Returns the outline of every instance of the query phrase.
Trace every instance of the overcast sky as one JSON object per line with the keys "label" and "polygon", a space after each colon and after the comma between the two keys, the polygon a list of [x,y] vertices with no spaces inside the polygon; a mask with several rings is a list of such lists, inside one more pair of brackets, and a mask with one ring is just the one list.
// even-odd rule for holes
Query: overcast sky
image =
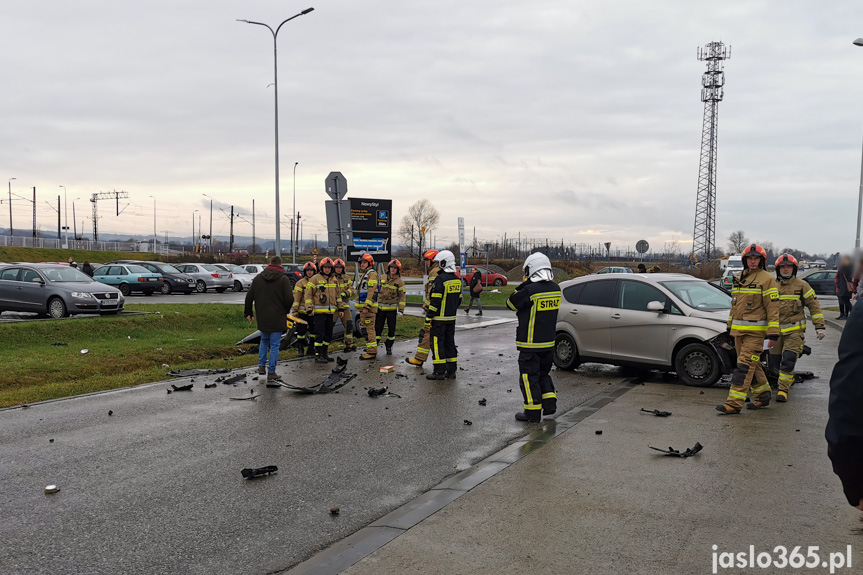
{"label": "overcast sky", "polygon": [[[128,190],[131,205],[117,218],[109,201],[101,203],[101,232],[152,233],[155,195],[158,233],[190,236],[194,209],[209,216],[208,193],[217,200],[213,235],[227,235],[228,222],[217,207],[233,204],[248,220],[255,198],[259,236],[274,236],[272,38],[265,28],[235,22],[239,18],[275,24],[311,5],[316,11],[286,24],[279,36],[282,215],[291,213],[292,167],[297,162],[297,207],[306,222],[305,234],[324,233],[324,177],[338,169],[348,178],[349,196],[392,198],[397,222],[411,202],[427,197],[441,212],[440,243],[456,240],[459,215],[482,241],[504,235],[630,246],[643,237],[656,249],[676,239],[686,251],[692,236],[703,106],[699,90],[704,64],[696,60],[696,47],[715,39],[732,45],[719,128],[717,244],[724,247],[730,231],[743,228],[751,239],[823,253],[853,248],[863,132],[863,50],[851,44],[863,31],[863,5],[860,1],[740,0],[706,3],[687,0],[541,0],[205,0],[129,2],[41,0],[0,4],[0,190],[12,176],[12,191],[26,196],[37,186],[39,227],[56,230],[56,215],[46,203],[67,187],[70,218],[75,197],[78,225],[89,213],[91,192]],[[14,227],[30,228],[30,203],[13,200]],[[8,204],[0,205],[0,228],[8,226]],[[250,235],[250,225],[239,221],[234,234]]]}

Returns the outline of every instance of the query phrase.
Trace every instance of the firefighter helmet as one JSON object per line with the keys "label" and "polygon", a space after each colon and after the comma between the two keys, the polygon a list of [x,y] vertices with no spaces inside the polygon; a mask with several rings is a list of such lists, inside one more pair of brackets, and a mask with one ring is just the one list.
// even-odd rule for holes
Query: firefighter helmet
{"label": "firefighter helmet", "polygon": [[455,259],[454,254],[448,250],[444,250],[437,253],[434,257],[434,261],[439,263],[440,266],[445,272],[454,273],[456,269]]}
{"label": "firefighter helmet", "polygon": [[524,276],[526,278],[530,278],[535,273],[541,270],[546,270],[551,271],[552,269],[551,263],[548,257],[541,253],[537,252],[528,256],[525,261],[523,266]]}
{"label": "firefighter helmet", "polygon": [[332,272],[333,262],[329,257],[325,257],[319,262],[318,267],[322,272],[324,267],[331,267]]}
{"label": "firefighter helmet", "polygon": [[751,245],[744,249],[742,253],[742,259],[745,263],[747,257],[753,256],[757,256],[761,258],[760,266],[762,269],[766,269],[766,262],[767,254],[763,247],[755,244],[751,244]]}
{"label": "firefighter helmet", "polygon": [[402,270],[402,266],[401,262],[397,259],[393,259],[387,264],[387,268],[388,270],[393,267],[397,268],[399,274],[399,276]]}
{"label": "firefighter helmet", "polygon": [[428,261],[434,261],[436,256],[439,254],[438,250],[430,249],[426,251],[425,251],[422,258]]}
{"label": "firefighter helmet", "polygon": [[344,272],[345,267],[345,263],[342,259],[338,258],[333,261],[333,267],[342,267]]}
{"label": "firefighter helmet", "polygon": [[775,270],[778,277],[785,277],[780,274],[780,266],[789,265],[793,265],[793,271],[789,277],[796,276],[799,268],[799,264],[797,259],[792,255],[787,253],[779,256],[775,263]]}
{"label": "firefighter helmet", "polygon": [[374,266],[374,257],[367,253],[364,253],[360,256],[359,261],[360,263],[364,261],[368,263],[370,266]]}
{"label": "firefighter helmet", "polygon": [[317,268],[315,264],[313,262],[309,261],[304,264],[303,269],[303,274],[307,276],[308,277],[306,273],[309,269],[310,270],[314,273],[312,275],[317,272]]}

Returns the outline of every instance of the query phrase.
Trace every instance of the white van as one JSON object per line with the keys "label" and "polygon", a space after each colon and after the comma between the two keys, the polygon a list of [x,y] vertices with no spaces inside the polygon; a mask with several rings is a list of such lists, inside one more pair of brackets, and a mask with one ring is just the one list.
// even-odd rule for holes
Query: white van
{"label": "white van", "polygon": [[744,267],[741,255],[732,255],[727,258],[723,260],[720,267],[723,272],[727,271],[733,274],[742,271]]}

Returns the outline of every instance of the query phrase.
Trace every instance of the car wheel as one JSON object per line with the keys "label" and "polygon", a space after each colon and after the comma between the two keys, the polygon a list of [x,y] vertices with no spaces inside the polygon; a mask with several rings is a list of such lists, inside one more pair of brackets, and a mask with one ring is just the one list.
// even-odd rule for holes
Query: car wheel
{"label": "car wheel", "polygon": [[204,281],[202,280],[198,280],[196,284],[196,291],[199,293],[204,293],[207,291],[207,287]]}
{"label": "car wheel", "polygon": [[169,282],[165,281],[162,286],[160,292],[164,295],[168,295],[172,293],[172,288]]}
{"label": "car wheel", "polygon": [[714,385],[721,377],[719,361],[714,351],[707,345],[700,343],[693,343],[685,346],[680,350],[675,358],[674,366],[679,379],[689,386],[706,387]]}
{"label": "car wheel", "polygon": [[555,365],[560,369],[565,370],[574,370],[578,365],[578,351],[577,346],[573,338],[565,332],[557,333],[554,351],[554,356],[553,360]]}
{"label": "car wheel", "polygon": [[67,314],[67,309],[65,304],[61,298],[56,297],[49,300],[47,307],[48,311],[48,315],[52,318],[57,319],[65,317]]}
{"label": "car wheel", "polygon": [[216,288],[215,291],[220,294],[225,292],[226,290],[226,288]]}
{"label": "car wheel", "polygon": [[118,289],[124,297],[128,297],[131,293],[131,290],[128,284],[123,283],[122,285],[121,283]]}
{"label": "car wheel", "polygon": [[494,286],[498,286],[498,287],[503,285],[503,280],[500,278],[496,278],[494,281]]}
{"label": "car wheel", "polygon": [[243,288],[242,284],[239,280],[235,280],[233,287],[233,291],[236,292],[242,292]]}

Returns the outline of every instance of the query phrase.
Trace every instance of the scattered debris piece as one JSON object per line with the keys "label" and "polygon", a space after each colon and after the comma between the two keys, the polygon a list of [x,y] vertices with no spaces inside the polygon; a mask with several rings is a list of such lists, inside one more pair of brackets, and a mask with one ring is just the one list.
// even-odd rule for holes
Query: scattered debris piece
{"label": "scattered debris piece", "polygon": [[331,373],[324,382],[316,386],[306,387],[296,386],[292,384],[281,382],[279,386],[302,393],[311,394],[321,394],[333,392],[339,389],[357,377],[357,374],[337,373]]}
{"label": "scattered debris piece", "polygon": [[796,432],[799,432],[801,430],[799,429],[795,429]]}
{"label": "scattered debris piece", "polygon": [[59,492],[60,488],[56,485],[49,485],[45,487],[44,492],[46,494],[53,494]]}
{"label": "scattered debris piece", "polygon": [[222,380],[222,383],[226,384],[226,385],[238,383],[246,378],[246,375],[241,374],[225,379]]}
{"label": "scattered debris piece", "polygon": [[465,425],[469,426],[473,424],[472,421],[465,419],[463,423]]}
{"label": "scattered debris piece", "polygon": [[703,395],[705,392],[704,391],[700,391],[700,395]]}
{"label": "scattered debris piece", "polygon": [[512,391],[512,389],[507,389],[507,393],[511,393]]}
{"label": "scattered debris piece", "polygon": [[643,408],[641,408],[641,412],[650,413],[658,417],[667,417],[671,415],[673,414],[670,412],[657,410],[657,409],[652,410],[648,410]]}
{"label": "scattered debris piece", "polygon": [[341,357],[336,357],[336,362],[337,366],[345,366],[348,364],[348,360]]}
{"label": "scattered debris piece", "polygon": [[380,367],[380,373],[393,373],[395,368],[394,365],[388,365],[390,366],[386,366]]}
{"label": "scattered debris piece", "polygon": [[274,465],[258,468],[245,468],[241,470],[242,476],[246,479],[252,479],[271,474],[278,472],[278,467]]}
{"label": "scattered debris piece", "polygon": [[341,364],[343,365],[339,365],[331,370],[331,373],[335,374],[339,374],[343,373],[346,369],[346,364]]}
{"label": "scattered debris piece", "polygon": [[172,384],[171,385],[172,390],[176,392],[183,391],[192,391],[194,384],[189,383],[191,384],[183,385],[179,386]]}
{"label": "scattered debris piece", "polygon": [[113,411],[111,409],[110,411],[109,409],[108,416],[112,416],[113,415]]}
{"label": "scattered debris piece", "polygon": [[65,343],[58,342],[56,343],[49,344],[53,347],[67,347],[68,345],[69,344]]}
{"label": "scattered debris piece", "polygon": [[496,375],[500,375],[502,373],[498,371],[497,373],[496,371]]}
{"label": "scattered debris piece", "polygon": [[[257,395],[253,395],[245,397],[232,397],[229,399],[234,400],[253,400],[260,396],[260,394],[255,394]],[[253,389],[252,392],[254,391]]]}
{"label": "scattered debris piece", "polygon": [[83,354],[87,354],[89,350],[87,349],[83,349],[79,352],[83,355]]}
{"label": "scattered debris piece", "polygon": [[183,377],[198,376],[222,374],[231,372],[230,370],[225,368],[220,368],[216,369],[194,369],[172,370],[167,373],[167,375],[180,378]]}
{"label": "scattered debris piece", "polygon": [[332,507],[330,510],[330,514],[336,516],[338,516],[340,513],[340,508],[338,507]]}
{"label": "scattered debris piece", "polygon": [[162,367],[164,368],[168,368],[171,366],[168,364],[162,364]]}
{"label": "scattered debris piece", "polygon": [[379,388],[367,388],[367,392],[369,396],[373,398],[378,397],[390,397],[401,398],[401,396],[395,393],[389,392],[387,387],[383,387]]}
{"label": "scattered debris piece", "polygon": [[280,383],[266,383],[266,388],[279,388],[284,386]]}
{"label": "scattered debris piece", "polygon": [[53,437],[52,439],[51,437],[49,440],[49,443],[53,443],[54,441]]}
{"label": "scattered debris piece", "polygon": [[173,392],[169,389],[165,390],[167,391],[167,394],[171,394]]}
{"label": "scattered debris piece", "polygon": [[255,376],[257,377],[253,377],[253,381],[258,381],[259,379],[259,377]]}
{"label": "scattered debris piece", "polygon": [[480,406],[485,406],[487,405],[487,401],[486,398],[483,398],[479,400],[478,403]]}
{"label": "scattered debris piece", "polygon": [[701,451],[703,447],[699,442],[695,442],[697,443],[691,448],[687,448],[685,451],[681,452],[670,447],[666,450],[649,446],[650,449],[660,452],[667,456],[671,456],[685,458],[693,456]]}
{"label": "scattered debris piece", "polygon": [[498,354],[499,357],[503,357],[505,355],[501,353],[502,354]]}
{"label": "scattered debris piece", "polygon": [[205,384],[204,387],[206,389],[214,388],[218,386],[217,385],[216,383],[213,383],[209,384]]}
{"label": "scattered debris piece", "polygon": [[602,435],[603,433],[603,431],[601,430],[596,430],[595,433],[597,435]]}

